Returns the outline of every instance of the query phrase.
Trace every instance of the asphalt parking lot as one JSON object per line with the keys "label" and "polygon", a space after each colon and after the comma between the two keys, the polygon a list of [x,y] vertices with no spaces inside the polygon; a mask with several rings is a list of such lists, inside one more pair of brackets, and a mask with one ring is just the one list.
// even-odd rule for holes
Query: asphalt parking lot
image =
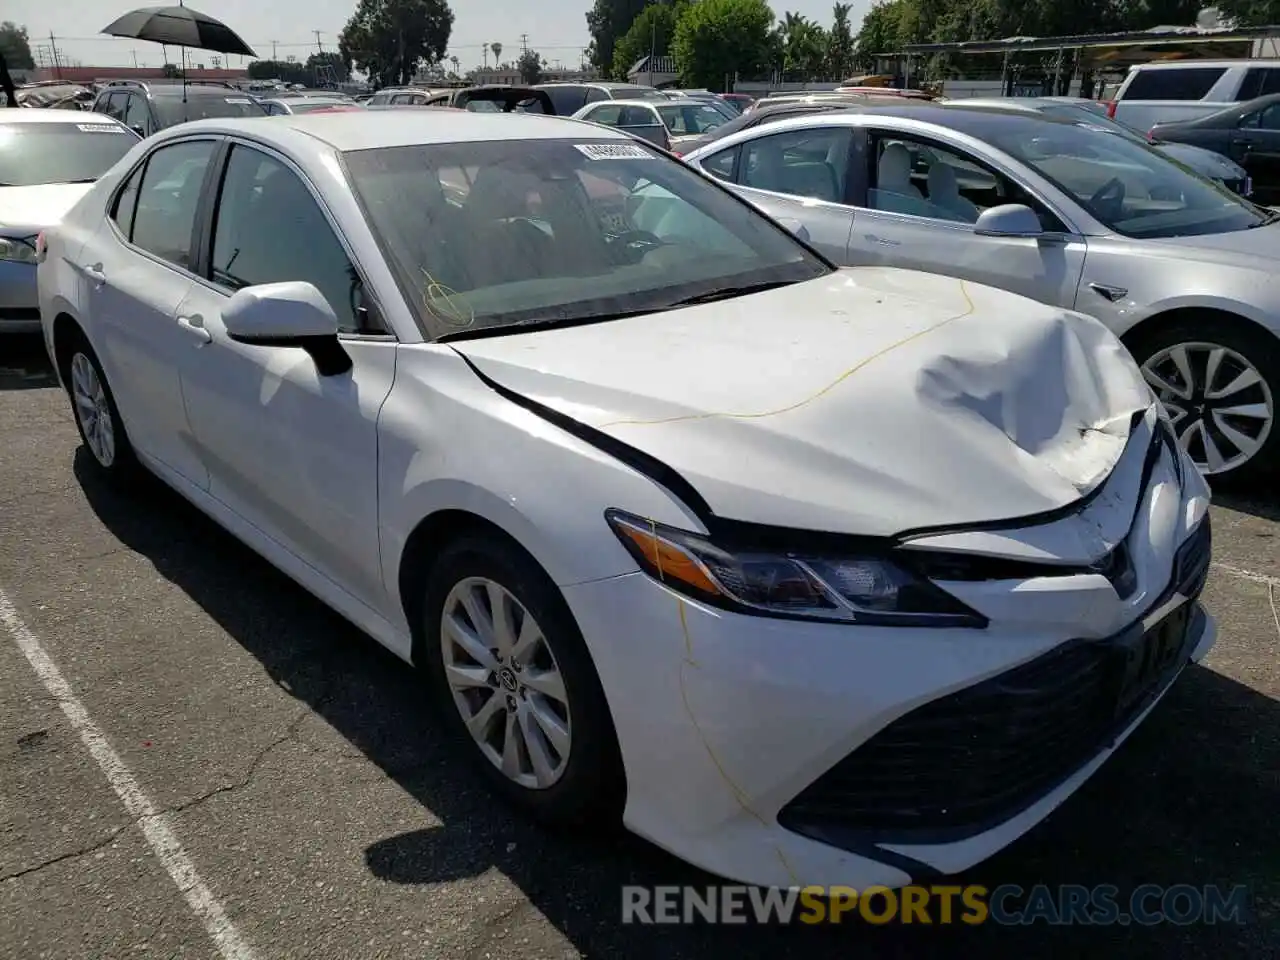
{"label": "asphalt parking lot", "polygon": [[[1215,563],[1205,597],[1220,626],[1220,643],[1203,666],[1189,669],[1148,721],[1084,789],[1017,844],[962,879],[983,884],[1248,885],[1252,918],[1247,924],[1094,928],[841,925],[818,928],[636,927],[619,923],[622,884],[706,884],[711,880],[633,837],[568,837],[543,833],[495,801],[441,738],[413,673],[157,483],[123,495],[93,482],[64,396],[54,386],[38,340],[5,338],[0,345],[0,958],[241,957],[394,958],[737,957],[1079,956],[1088,948],[1131,957],[1276,957],[1280,950],[1280,497],[1222,498],[1215,508]],[[85,714],[78,729],[29,661],[33,641],[64,680]]]}

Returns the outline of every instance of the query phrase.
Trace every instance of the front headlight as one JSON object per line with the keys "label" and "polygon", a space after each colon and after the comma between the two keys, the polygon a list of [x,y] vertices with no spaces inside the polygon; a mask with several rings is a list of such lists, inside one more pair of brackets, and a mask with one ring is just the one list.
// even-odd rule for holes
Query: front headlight
{"label": "front headlight", "polygon": [[0,261],[4,261],[37,264],[36,237],[28,238],[12,238],[0,237]]}
{"label": "front headlight", "polygon": [[873,625],[985,628],[986,619],[908,567],[909,561],[871,555],[841,556],[725,548],[698,534],[662,525],[618,510],[605,512],[609,525],[645,573],[677,591],[714,606],[758,615]]}

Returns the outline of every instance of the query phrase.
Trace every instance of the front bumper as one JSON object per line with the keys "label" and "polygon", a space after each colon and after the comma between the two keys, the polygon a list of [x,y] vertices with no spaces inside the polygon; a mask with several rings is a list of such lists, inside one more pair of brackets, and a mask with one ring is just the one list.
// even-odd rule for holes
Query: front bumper
{"label": "front bumper", "polygon": [[0,334],[36,332],[41,329],[37,287],[37,267],[33,264],[9,261],[0,261]]}
{"label": "front bumper", "polygon": [[[609,701],[627,773],[626,826],[689,862],[735,881],[771,886],[896,886],[966,869],[1011,843],[1051,812],[1089,777],[1152,709],[1187,663],[1202,658],[1216,640],[1216,625],[1197,603],[1210,560],[1206,492],[1197,474],[1183,496],[1164,459],[1155,466],[1130,534],[1139,585],[1126,608],[1104,576],[1079,575],[978,583],[963,598],[991,616],[986,630],[851,626],[752,617],[713,609],[679,596],[640,572],[563,588],[588,644]],[[1117,685],[1122,653],[1145,629],[1141,622],[1176,594],[1186,598],[1187,628],[1182,642],[1138,688]],[[1090,524],[1119,503],[1105,496],[1096,502]],[[1108,622],[1105,610],[1133,612]]]}

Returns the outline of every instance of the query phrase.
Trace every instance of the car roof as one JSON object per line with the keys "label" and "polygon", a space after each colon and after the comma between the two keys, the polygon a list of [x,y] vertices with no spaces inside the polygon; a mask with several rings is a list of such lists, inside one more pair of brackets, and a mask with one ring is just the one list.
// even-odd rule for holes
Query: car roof
{"label": "car roof", "polygon": [[1273,59],[1255,59],[1220,59],[1216,60],[1198,59],[1171,61],[1159,61],[1133,65],[1129,68],[1131,73],[1147,70],[1185,69],[1203,67],[1221,68],[1262,66],[1275,68],[1280,67],[1280,61]]}
{"label": "car roof", "polygon": [[[244,97],[249,96],[248,92],[231,87],[217,86],[202,84],[190,84],[173,83],[169,84],[153,84],[141,91],[153,96],[172,97],[181,97],[185,94],[187,99],[196,96]],[[131,89],[138,90],[143,88],[123,86],[118,87],[106,88],[100,92],[117,92]]]}
{"label": "car roof", "polygon": [[485,113],[424,107],[420,110],[377,111],[366,109],[350,112],[295,114],[275,117],[266,126],[256,117],[199,120],[172,128],[180,136],[202,132],[245,136],[267,142],[276,139],[303,150],[302,135],[321,142],[340,152],[421,144],[540,139],[631,140],[629,135],[611,128],[565,118],[516,113]]}
{"label": "car roof", "polygon": [[889,117],[945,127],[980,139],[999,134],[1033,133],[1045,130],[1045,125],[1078,126],[1077,122],[1030,110],[1010,110],[977,106],[962,106],[960,100],[944,104],[852,106],[845,109],[780,121],[787,129],[837,124],[864,125],[879,117]]}
{"label": "car roof", "polygon": [[19,109],[4,109],[0,114],[0,124],[25,123],[56,123],[72,124],[72,123],[101,125],[105,122],[116,123],[114,119],[105,115],[93,113],[87,117],[85,111],[53,108],[21,108]]}
{"label": "car roof", "polygon": [[594,81],[550,81],[535,85],[539,87],[572,87],[577,86],[609,89],[641,87],[646,89],[646,85],[626,82],[606,81]]}

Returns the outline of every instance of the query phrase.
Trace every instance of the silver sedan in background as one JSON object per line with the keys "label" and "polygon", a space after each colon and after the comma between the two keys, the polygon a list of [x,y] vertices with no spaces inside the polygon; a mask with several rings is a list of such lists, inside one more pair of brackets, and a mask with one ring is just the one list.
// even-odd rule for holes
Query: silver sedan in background
{"label": "silver sedan in background", "polygon": [[810,243],[841,264],[905,267],[966,278],[1094,315],[1123,338],[1170,415],[1182,444],[1204,474],[1237,480],[1273,476],[1280,459],[1276,406],[1280,393],[1280,213],[1263,209],[1170,160],[1148,144],[1100,131],[1091,125],[1034,114],[966,108],[959,102],[824,113],[780,122],[718,140],[684,158],[807,237]]}

